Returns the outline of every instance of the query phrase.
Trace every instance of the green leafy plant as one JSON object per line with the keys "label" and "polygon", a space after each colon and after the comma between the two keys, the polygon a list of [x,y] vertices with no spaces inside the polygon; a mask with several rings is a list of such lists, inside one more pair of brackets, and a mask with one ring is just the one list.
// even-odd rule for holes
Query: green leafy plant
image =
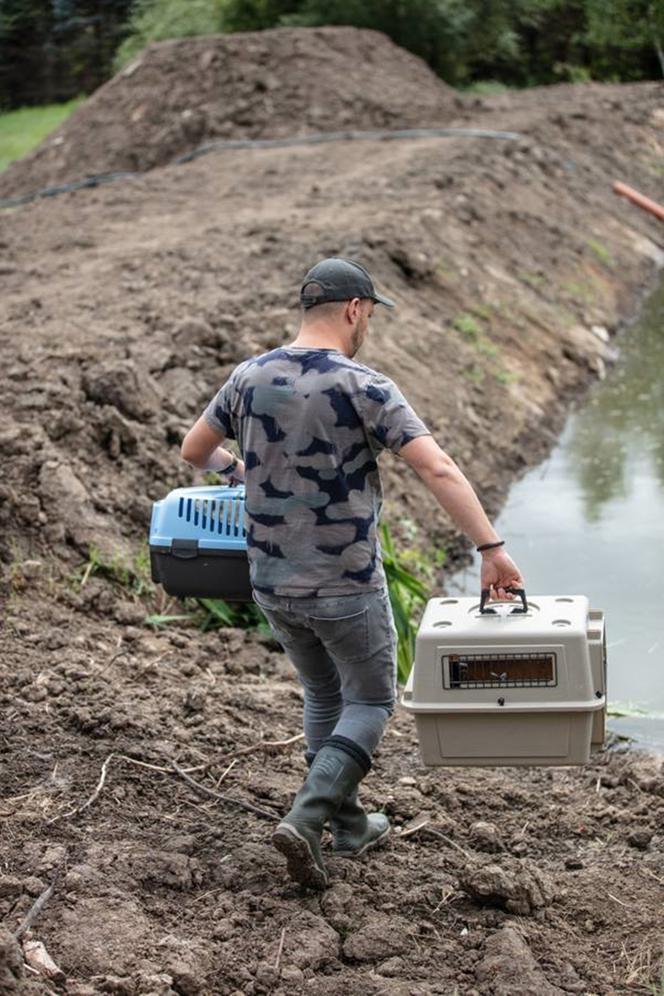
{"label": "green leafy plant", "polygon": [[399,563],[394,542],[387,524],[383,524],[380,529],[383,560],[397,635],[397,670],[399,682],[407,681],[414,660],[415,642],[420,611],[429,597],[426,585]]}
{"label": "green leafy plant", "polygon": [[457,316],[453,322],[453,327],[463,335],[467,339],[471,341],[475,341],[481,336],[481,329],[476,319],[470,314],[464,313]]}
{"label": "green leafy plant", "polygon": [[86,585],[90,577],[95,576],[104,577],[129,593],[140,597],[153,591],[154,586],[151,580],[150,569],[149,551],[146,544],[134,556],[130,564],[117,557],[107,557],[95,546],[90,546],[87,562],[79,566],[70,578],[80,590]]}

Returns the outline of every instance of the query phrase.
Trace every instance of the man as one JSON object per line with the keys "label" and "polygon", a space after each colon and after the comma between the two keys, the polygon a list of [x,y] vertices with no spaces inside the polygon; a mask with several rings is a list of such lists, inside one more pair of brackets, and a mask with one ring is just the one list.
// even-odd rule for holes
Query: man
{"label": "man", "polygon": [[[336,855],[354,857],[380,842],[390,829],[382,813],[366,814],[357,798],[357,787],[370,768],[371,758],[394,707],[396,678],[395,632],[376,533],[382,498],[377,456],[386,447],[412,467],[457,525],[483,551],[482,584],[500,599],[512,597],[507,589],[524,585],[520,574],[488,520],[472,487],[389,378],[355,361],[377,304],[393,308],[393,302],[376,291],[368,271],[352,260],[331,257],[316,264],[306,275],[301,289],[302,323],[294,343],[240,363],[187,435],[182,446],[182,457],[198,468],[216,471],[246,483],[247,542],[254,596],[295,667],[304,690],[304,727],[310,771],[290,810],[273,835],[273,844],[286,856],[290,877],[313,888],[323,888],[328,880],[319,845],[324,825],[330,823]],[[236,439],[244,460],[238,461],[220,444],[226,439]]]}

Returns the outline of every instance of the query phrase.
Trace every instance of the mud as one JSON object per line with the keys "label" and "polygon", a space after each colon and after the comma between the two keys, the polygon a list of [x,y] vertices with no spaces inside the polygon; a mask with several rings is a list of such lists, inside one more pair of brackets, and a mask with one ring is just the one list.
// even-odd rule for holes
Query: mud
{"label": "mud", "polygon": [[[412,721],[396,715],[365,784],[365,801],[389,814],[395,829],[385,849],[356,862],[330,857],[331,886],[323,895],[304,894],[285,880],[282,857],[269,846],[269,831],[304,776],[301,742],[257,748],[259,741],[288,740],[299,732],[302,693],[274,643],[236,629],[204,634],[191,627],[154,632],[143,623],[147,613],[183,611],[145,579],[145,538],[152,500],[197,478],[177,460],[181,436],[238,360],[286,340],[297,330],[297,283],[315,257],[336,252],[359,256],[400,307],[374,322],[361,358],[394,377],[495,513],[512,478],[547,451],[569,405],[613,362],[620,324],[633,313],[660,257],[656,223],[610,194],[614,175],[661,198],[660,85],[558,87],[471,101],[463,112],[468,125],[520,131],[518,143],[432,139],[407,143],[349,142],[318,148],[237,151],[151,171],[128,184],[77,193],[0,214],[2,401],[0,513],[4,623],[0,638],[0,918],[11,933],[54,879],[54,894],[21,941],[40,940],[67,978],[60,990],[72,994],[282,994],[407,996],[545,993],[650,994],[661,958],[664,777],[661,761],[615,746],[581,769],[426,770],[419,764]],[[386,514],[403,548],[428,553],[445,545],[450,563],[463,545],[417,481],[385,459]],[[20,952],[4,932],[0,937],[0,992],[56,991],[22,964]],[[201,794],[176,772],[172,762],[209,789],[252,804],[272,819]]]}

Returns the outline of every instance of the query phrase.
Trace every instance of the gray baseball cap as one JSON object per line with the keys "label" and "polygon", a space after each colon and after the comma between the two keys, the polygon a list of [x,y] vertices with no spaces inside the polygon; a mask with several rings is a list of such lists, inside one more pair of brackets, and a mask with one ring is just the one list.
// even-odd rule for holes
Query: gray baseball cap
{"label": "gray baseball cap", "polygon": [[396,308],[395,302],[376,291],[371,277],[366,269],[360,264],[353,260],[341,257],[329,257],[315,264],[308,272],[303,281],[300,293],[300,301],[305,310],[323,303],[349,300],[355,298],[370,299],[389,308]]}

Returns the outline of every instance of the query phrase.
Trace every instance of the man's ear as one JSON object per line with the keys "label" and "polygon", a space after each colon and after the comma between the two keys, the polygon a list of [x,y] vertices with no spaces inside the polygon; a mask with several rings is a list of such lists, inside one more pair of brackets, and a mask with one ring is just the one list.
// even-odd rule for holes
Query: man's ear
{"label": "man's ear", "polygon": [[353,298],[347,303],[344,315],[345,318],[350,325],[355,325],[360,316],[361,310],[361,300],[358,298]]}

